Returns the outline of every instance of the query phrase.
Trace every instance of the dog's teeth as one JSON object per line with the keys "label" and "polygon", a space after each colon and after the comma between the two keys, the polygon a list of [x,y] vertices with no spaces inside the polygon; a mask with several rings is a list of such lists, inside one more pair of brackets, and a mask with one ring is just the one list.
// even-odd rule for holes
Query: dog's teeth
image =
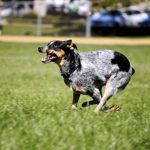
{"label": "dog's teeth", "polygon": [[42,58],[42,61],[46,61],[46,59],[44,58]]}

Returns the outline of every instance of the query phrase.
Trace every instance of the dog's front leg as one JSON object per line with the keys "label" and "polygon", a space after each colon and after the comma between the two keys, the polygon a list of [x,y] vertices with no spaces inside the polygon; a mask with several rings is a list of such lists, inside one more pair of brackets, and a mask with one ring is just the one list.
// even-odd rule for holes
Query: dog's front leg
{"label": "dog's front leg", "polygon": [[74,92],[73,95],[72,105],[72,109],[77,109],[77,104],[79,100],[80,96],[80,94]]}

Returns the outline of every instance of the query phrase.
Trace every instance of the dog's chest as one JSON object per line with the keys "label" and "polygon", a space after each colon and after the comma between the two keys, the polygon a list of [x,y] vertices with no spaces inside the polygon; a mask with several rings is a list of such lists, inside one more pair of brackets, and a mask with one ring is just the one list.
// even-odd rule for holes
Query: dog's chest
{"label": "dog's chest", "polygon": [[65,77],[63,76],[65,84],[70,87],[70,86],[72,82],[72,81],[69,77]]}

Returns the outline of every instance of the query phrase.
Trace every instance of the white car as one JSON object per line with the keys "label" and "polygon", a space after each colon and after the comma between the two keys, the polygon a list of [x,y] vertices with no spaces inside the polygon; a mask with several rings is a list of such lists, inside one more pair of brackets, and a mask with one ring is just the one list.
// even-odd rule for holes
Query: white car
{"label": "white car", "polygon": [[68,8],[71,13],[72,12],[77,13],[79,15],[83,15],[83,16],[90,12],[90,2],[86,0],[82,0],[78,1],[80,0],[76,0],[72,2],[68,5]]}
{"label": "white car", "polygon": [[8,17],[13,15],[16,16],[21,16],[28,13],[32,12],[32,6],[33,8],[32,4],[28,3],[19,3],[21,4],[17,3],[19,4],[16,3],[14,6],[10,4],[6,4],[0,11],[0,16],[3,18]]}
{"label": "white car", "polygon": [[2,18],[5,17],[11,16],[13,9],[12,10],[12,5],[8,4],[9,5],[5,5],[0,11],[0,15]]}
{"label": "white car", "polygon": [[139,9],[138,7],[132,6],[128,8],[124,11],[123,15],[125,20],[125,23],[128,28],[129,27],[140,27],[141,22],[142,22],[146,19],[148,18],[148,14],[147,14]]}

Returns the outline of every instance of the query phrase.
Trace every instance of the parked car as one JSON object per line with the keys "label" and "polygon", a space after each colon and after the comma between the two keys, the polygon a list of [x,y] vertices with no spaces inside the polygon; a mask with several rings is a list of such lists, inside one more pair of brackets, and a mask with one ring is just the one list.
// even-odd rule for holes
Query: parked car
{"label": "parked car", "polygon": [[93,28],[96,27],[112,27],[110,28],[119,27],[123,27],[125,24],[125,22],[122,12],[118,10],[113,10],[111,11],[107,11],[97,12],[92,15],[91,20],[91,25]]}
{"label": "parked car", "polygon": [[17,5],[15,5],[14,10],[14,15],[17,16],[21,16],[26,14],[32,12],[33,8],[33,4],[29,3],[21,3]]}
{"label": "parked car", "polygon": [[4,5],[0,12],[0,15],[2,18],[6,17],[11,16],[13,9],[12,10],[12,5],[11,4],[7,4],[5,5]]}
{"label": "parked car", "polygon": [[134,6],[130,6],[132,7],[127,8],[124,12],[125,25],[128,27],[140,27],[141,23],[148,18],[148,14],[143,11],[141,11],[138,7]]}
{"label": "parked car", "polygon": [[79,0],[81,1],[77,0],[76,1],[72,1],[68,6],[67,8],[69,13],[70,12],[77,13],[78,15],[85,16],[89,11],[90,13],[90,2],[86,0]]}
{"label": "parked car", "polygon": [[150,9],[146,9],[148,10],[144,10],[146,11],[144,12],[148,14],[148,18],[144,19],[141,23],[141,27],[145,27],[148,28],[146,27],[150,28]]}
{"label": "parked car", "polygon": [[2,18],[11,16],[12,15],[17,16],[21,16],[28,13],[32,12],[33,8],[33,4],[29,3],[16,3],[15,5],[9,4],[3,5],[5,6],[1,9],[0,14],[0,15]]}
{"label": "parked car", "polygon": [[149,17],[143,20],[140,25],[142,26],[140,27],[149,27],[150,29],[150,15]]}
{"label": "parked car", "polygon": [[145,13],[149,14],[147,15],[150,16],[150,9],[146,9],[145,12]]}

